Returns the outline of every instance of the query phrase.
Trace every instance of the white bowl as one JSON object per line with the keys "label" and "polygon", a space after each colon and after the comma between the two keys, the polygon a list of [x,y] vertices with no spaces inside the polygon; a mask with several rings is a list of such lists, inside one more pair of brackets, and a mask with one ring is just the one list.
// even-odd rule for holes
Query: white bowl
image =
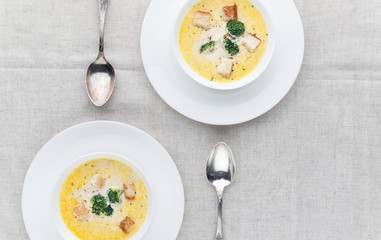
{"label": "white bowl", "polygon": [[54,221],[59,232],[63,239],[68,240],[78,240],[79,238],[74,235],[66,226],[61,216],[59,205],[59,198],[62,186],[67,177],[72,171],[83,163],[95,159],[103,158],[116,160],[126,164],[136,171],[145,184],[147,190],[149,202],[148,211],[145,220],[143,224],[139,230],[130,240],[137,240],[142,239],[146,232],[152,220],[152,215],[153,211],[152,206],[154,206],[153,202],[154,200],[151,195],[150,188],[149,180],[147,179],[139,168],[134,162],[128,159],[118,155],[111,153],[93,153],[81,157],[73,161],[63,172],[56,183],[55,186],[52,198],[53,198],[52,205],[51,207]]}
{"label": "white bowl", "polygon": [[200,84],[209,88],[220,90],[231,90],[240,88],[245,86],[249,84],[258,78],[264,71],[266,69],[272,58],[275,46],[275,40],[273,23],[268,10],[261,2],[261,0],[247,0],[250,2],[257,8],[262,15],[265,21],[268,33],[268,43],[265,55],[264,55],[259,64],[250,74],[243,78],[239,80],[232,82],[224,83],[214,82],[202,77],[192,70],[185,60],[182,54],[180,47],[179,38],[181,26],[184,19],[189,10],[197,3],[201,0],[189,0],[184,2],[184,4],[181,9],[176,20],[174,31],[174,42],[173,46],[175,46],[174,52],[177,60],[184,71],[194,80]]}

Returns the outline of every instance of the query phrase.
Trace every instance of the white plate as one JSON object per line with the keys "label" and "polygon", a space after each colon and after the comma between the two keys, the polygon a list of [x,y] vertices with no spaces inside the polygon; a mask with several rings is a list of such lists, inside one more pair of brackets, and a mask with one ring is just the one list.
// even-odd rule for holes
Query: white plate
{"label": "white plate", "polygon": [[192,80],[183,70],[176,59],[173,43],[172,34],[178,14],[182,7],[188,0],[153,0],[147,12],[143,25],[141,39],[141,47],[143,63],[151,84],[164,101],[180,113],[194,120],[205,123],[217,125],[231,125],[249,121],[263,114],[275,106],[289,91],[296,79],[302,63],[304,51],[304,34],[301,20],[293,0],[260,0],[269,12],[273,21],[275,40],[276,44],[272,59],[267,68],[259,78],[250,84],[242,88],[229,91],[214,90],[201,85]]}
{"label": "white plate", "polygon": [[63,239],[57,229],[57,212],[55,208],[58,182],[62,181],[64,171],[73,167],[73,162],[82,161],[90,156],[114,156],[117,160],[130,162],[133,168],[137,169],[139,174],[146,183],[151,197],[147,222],[135,236],[142,236],[134,239],[151,240],[158,236],[162,239],[175,240],[181,227],[184,210],[184,191],[180,175],[171,157],[157,141],[142,131],[128,125],[116,122],[99,121],[81,124],[70,128],[62,132],[50,140],[40,151],[32,162],[25,179],[22,196],[22,209],[24,221],[30,240],[48,240]]}

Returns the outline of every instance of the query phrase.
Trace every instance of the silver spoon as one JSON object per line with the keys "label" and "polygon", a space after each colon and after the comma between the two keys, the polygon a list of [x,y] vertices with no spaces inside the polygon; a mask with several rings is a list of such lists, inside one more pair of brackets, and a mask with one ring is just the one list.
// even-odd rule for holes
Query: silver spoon
{"label": "silver spoon", "polygon": [[104,32],[105,20],[108,2],[108,0],[99,0],[100,26],[99,35],[99,51],[97,59],[88,67],[86,79],[86,87],[88,95],[93,104],[97,106],[103,106],[108,100],[111,96],[115,85],[115,73],[113,68],[107,61],[104,56]]}
{"label": "silver spoon", "polygon": [[235,162],[233,154],[231,150],[227,144],[221,142],[216,145],[213,149],[208,159],[206,167],[206,175],[208,180],[212,186],[214,186],[217,192],[218,200],[218,216],[217,225],[216,240],[223,240],[222,229],[222,209],[223,195],[224,189],[232,183],[235,177]]}

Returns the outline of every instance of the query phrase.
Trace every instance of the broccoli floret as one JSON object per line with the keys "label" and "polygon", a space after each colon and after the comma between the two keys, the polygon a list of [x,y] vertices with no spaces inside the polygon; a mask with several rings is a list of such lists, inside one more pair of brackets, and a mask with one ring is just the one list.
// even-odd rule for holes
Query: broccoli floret
{"label": "broccoli floret", "polygon": [[92,208],[92,213],[97,214],[95,215],[100,215],[102,211],[103,208],[102,208],[97,205],[93,205]]}
{"label": "broccoli floret", "polygon": [[94,196],[93,196],[91,200],[91,203],[97,205],[101,206],[101,207],[105,206],[107,202],[106,198],[99,194]]}
{"label": "broccoli floret", "polygon": [[91,202],[93,204],[92,209],[92,213],[97,214],[95,215],[100,215],[103,210],[106,206],[107,205],[107,201],[106,198],[98,194],[92,197]]}
{"label": "broccoli floret", "polygon": [[108,194],[109,201],[114,204],[122,203],[121,202],[121,198],[120,198],[123,192],[122,190],[116,189],[118,190],[109,189]]}
{"label": "broccoli floret", "polygon": [[236,55],[239,51],[239,47],[238,45],[234,43],[230,40],[226,38],[225,37],[223,41],[225,50],[229,52],[228,53],[232,56]]}
{"label": "broccoli floret", "polygon": [[107,199],[103,196],[98,194],[92,197],[91,202],[93,204],[92,209],[92,213],[99,215],[102,213],[107,216],[111,216],[113,214],[113,210],[111,206],[112,205],[107,205]]}
{"label": "broccoli floret", "polygon": [[243,35],[245,31],[245,27],[244,23],[241,22],[236,20],[232,20],[228,22],[226,26],[230,34],[231,35],[235,37],[239,37]]}
{"label": "broccoli floret", "polygon": [[200,53],[202,53],[207,50],[212,52],[214,49],[216,42],[214,41],[210,41],[202,45],[200,49]]}
{"label": "broccoli floret", "polygon": [[110,204],[109,206],[108,204],[108,206],[103,208],[102,211],[102,213],[106,215],[107,216],[111,216],[112,215],[114,210],[113,209]]}

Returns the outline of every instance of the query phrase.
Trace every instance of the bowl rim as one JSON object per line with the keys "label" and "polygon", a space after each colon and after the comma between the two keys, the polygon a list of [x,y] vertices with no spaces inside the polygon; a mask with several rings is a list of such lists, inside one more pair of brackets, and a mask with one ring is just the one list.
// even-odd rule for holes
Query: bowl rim
{"label": "bowl rim", "polygon": [[143,224],[140,228],[136,234],[131,237],[130,240],[137,240],[142,239],[147,231],[152,221],[154,203],[153,202],[151,187],[151,182],[142,171],[138,165],[133,161],[128,158],[115,153],[107,152],[96,152],[83,155],[70,162],[64,169],[58,178],[54,185],[54,189],[51,197],[52,199],[50,208],[51,210],[51,214],[54,220],[57,230],[63,239],[74,240],[82,240],[74,235],[67,227],[63,220],[60,212],[59,203],[59,199],[62,186],[64,182],[68,176],[71,172],[82,164],[89,161],[97,159],[108,159],[118,161],[123,163],[132,168],[138,175],[144,183],[147,190],[148,200],[148,210]]}
{"label": "bowl rim", "polygon": [[176,60],[187,75],[196,82],[208,88],[219,90],[232,90],[241,88],[253,82],[260,77],[267,68],[273,57],[275,49],[275,39],[274,24],[268,7],[259,0],[247,0],[255,6],[261,14],[265,21],[268,35],[268,43],[265,54],[260,61],[257,67],[249,74],[242,79],[231,82],[224,83],[216,82],[211,81],[201,76],[194,71],[188,64],[185,60],[181,51],[180,46],[180,39],[179,39],[181,27],[184,19],[186,15],[193,6],[193,5],[201,1],[199,0],[187,0],[183,2],[183,3],[177,15],[173,28],[174,35],[173,40],[174,52]]}

